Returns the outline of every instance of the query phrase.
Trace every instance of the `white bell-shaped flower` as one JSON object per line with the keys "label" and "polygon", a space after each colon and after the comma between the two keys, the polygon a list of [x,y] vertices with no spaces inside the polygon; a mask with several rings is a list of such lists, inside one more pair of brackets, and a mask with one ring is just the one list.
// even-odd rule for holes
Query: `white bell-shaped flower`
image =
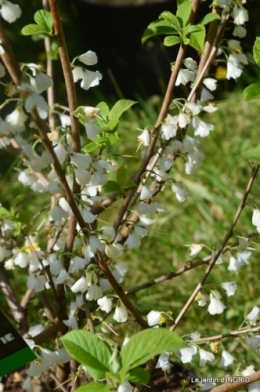
{"label": "white bell-shaped flower", "polygon": [[20,6],[16,4],[14,4],[6,0],[1,2],[1,7],[0,12],[3,19],[9,23],[11,23],[18,19],[21,15],[22,12]]}
{"label": "white bell-shaped flower", "polygon": [[71,291],[76,293],[79,292],[84,292],[88,290],[88,285],[87,281],[85,277],[82,277],[76,281],[71,287]]}
{"label": "white bell-shaped flower", "polygon": [[128,318],[128,314],[127,309],[123,306],[121,305],[116,307],[115,312],[112,318],[118,322],[126,322]]}
{"label": "white bell-shaped flower", "polygon": [[259,314],[260,310],[259,307],[255,306],[252,310],[247,316],[246,319],[250,321],[252,323],[256,323],[256,322],[259,318]]}
{"label": "white bell-shaped flower", "polygon": [[208,311],[211,315],[220,314],[223,312],[226,307],[221,301],[220,298],[221,298],[221,294],[216,290],[212,290],[210,294],[210,303],[208,307]]}
{"label": "white bell-shaped flower", "polygon": [[232,364],[235,359],[230,353],[224,350],[222,352],[221,360],[219,364],[221,366],[228,366]]}
{"label": "white bell-shaped flower", "polygon": [[203,367],[204,365],[205,367],[206,362],[210,362],[214,360],[215,358],[214,354],[205,350],[201,349],[199,349],[199,353],[200,359],[199,365]]}
{"label": "white bell-shaped flower", "polygon": [[94,284],[91,284],[88,289],[88,292],[86,294],[86,299],[90,301],[92,300],[96,300],[101,297],[102,297],[103,294],[101,289],[98,285]]}
{"label": "white bell-shaped flower", "polygon": [[191,346],[180,349],[181,357],[182,364],[183,363],[188,363],[192,361],[192,357],[196,354],[198,350],[196,346],[190,345]]}
{"label": "white bell-shaped flower", "polygon": [[112,299],[106,296],[105,297],[99,298],[97,301],[98,304],[101,310],[107,312],[105,313],[109,313],[111,311],[112,307]]}
{"label": "white bell-shaped flower", "polygon": [[88,66],[95,65],[98,61],[98,59],[96,53],[90,50],[89,51],[83,54],[78,57],[79,61],[80,61],[86,65],[90,65]]}

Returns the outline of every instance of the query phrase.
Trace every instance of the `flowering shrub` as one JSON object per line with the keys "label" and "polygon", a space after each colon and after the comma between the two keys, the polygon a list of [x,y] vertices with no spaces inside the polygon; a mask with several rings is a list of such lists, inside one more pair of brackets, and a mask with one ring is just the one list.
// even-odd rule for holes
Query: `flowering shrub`
{"label": "flowering shrub", "polygon": [[[189,263],[181,273],[202,264],[206,265],[205,272],[175,320],[171,314],[155,307],[147,315],[141,314],[135,303],[121,285],[127,275],[129,265],[123,261],[125,252],[140,248],[151,227],[155,225],[155,215],[168,208],[156,202],[156,195],[163,192],[169,182],[176,197],[175,203],[184,203],[189,194],[183,182],[173,178],[173,168],[177,172],[176,160],[184,161],[183,177],[193,175],[207,157],[200,149],[200,140],[214,132],[214,125],[201,119],[203,112],[213,115],[218,109],[212,102],[218,81],[210,76],[210,69],[216,62],[226,63],[225,78],[238,79],[248,61],[241,48],[240,40],[224,38],[231,25],[234,37],[245,38],[248,13],[241,0],[216,0],[205,16],[198,22],[196,16],[201,3],[197,0],[179,0],[176,15],[166,11],[147,27],[143,36],[143,42],[156,35],[164,35],[164,46],[179,45],[176,61],[171,64],[172,73],[156,123],[141,130],[137,138],[138,168],[133,175],[125,162],[109,154],[110,148],[125,141],[120,139],[119,127],[121,115],[137,102],[122,98],[111,107],[107,102],[101,102],[96,106],[78,106],[75,85],[78,81],[84,90],[98,86],[102,79],[101,73],[93,67],[98,63],[98,56],[91,49],[70,61],[66,46],[57,1],[49,0],[50,10],[39,10],[34,15],[35,24],[26,25],[22,30],[23,35],[35,35],[49,43],[54,40],[57,44],[66,87],[68,107],[54,102],[55,87],[51,73],[52,58],[47,58],[49,75],[39,65],[18,63],[3,28],[0,23],[1,55],[0,77],[4,77],[8,72],[8,81],[4,83],[6,98],[1,107],[10,107],[10,114],[0,121],[0,147],[15,151],[21,156],[18,180],[37,194],[45,194],[49,201],[44,211],[39,211],[42,223],[37,226],[29,208],[0,208],[1,230],[0,261],[1,288],[21,332],[29,338],[28,343],[35,351],[38,359],[30,365],[23,388],[31,391],[31,378],[40,375],[51,367],[56,373],[55,380],[59,388],[71,376],[71,388],[79,391],[142,391],[156,366],[166,370],[172,367],[170,359],[178,357],[182,363],[197,362],[202,367],[216,359],[221,339],[246,334],[248,348],[259,349],[258,322],[260,310],[256,305],[237,330],[226,334],[201,338],[199,331],[192,331],[182,339],[179,324],[192,304],[205,307],[212,317],[227,311],[225,298],[236,294],[236,281],[221,282],[216,289],[210,289],[205,284],[215,266],[224,262],[223,257],[233,247],[237,253],[230,256],[228,270],[237,272],[243,265],[249,264],[252,251],[246,237],[233,245],[228,244],[260,168],[254,162],[251,176],[233,220],[222,242],[199,264]],[[25,294],[21,306],[4,270],[22,270],[27,277]],[[41,298],[44,309],[40,324],[31,327],[25,311],[37,294]],[[249,382],[259,390],[260,373],[249,366],[244,370],[237,367],[233,376],[244,376],[236,386],[242,386]],[[22,14],[19,5],[2,0],[0,14],[5,21],[12,23]],[[237,359],[222,346],[219,362],[222,367],[228,367]],[[244,91],[245,100],[260,97],[260,85],[256,82]],[[256,229],[253,235],[260,231],[260,210],[254,204],[252,222]],[[184,98],[173,98],[174,87],[185,85],[189,94]],[[190,247],[190,257],[195,258],[206,245],[194,242]],[[125,336],[116,337],[119,323],[125,323],[130,327]],[[260,46],[258,37],[253,48],[256,63],[260,66]],[[251,152],[251,158],[259,160],[259,146]],[[200,389],[210,389],[215,385],[201,382]],[[185,52],[189,46],[195,58],[188,57]],[[110,210],[110,214],[105,222],[101,214]],[[44,343],[53,344],[53,351],[44,347]],[[210,351],[201,347],[210,341]],[[139,286],[136,291],[149,286]]]}

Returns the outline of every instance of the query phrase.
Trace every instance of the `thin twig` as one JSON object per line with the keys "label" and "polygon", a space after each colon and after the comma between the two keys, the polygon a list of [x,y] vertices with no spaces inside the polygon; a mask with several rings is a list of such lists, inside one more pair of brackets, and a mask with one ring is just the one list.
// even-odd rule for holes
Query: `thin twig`
{"label": "thin twig", "polygon": [[204,343],[212,341],[217,341],[221,340],[225,338],[232,337],[239,337],[239,336],[251,333],[255,333],[260,331],[260,326],[256,326],[258,327],[249,328],[245,329],[237,330],[223,334],[197,339],[189,340],[184,341],[187,343],[193,344],[197,344]]}
{"label": "thin twig", "polygon": [[244,194],[240,204],[236,212],[232,222],[227,233],[224,238],[220,247],[217,251],[212,259],[209,264],[204,275],[185,305],[176,319],[170,330],[175,330],[180,321],[186,313],[196,297],[199,292],[202,288],[215,264],[218,258],[223,251],[227,243],[233,234],[233,230],[242,211],[246,204],[246,201],[248,197],[257,174],[260,166],[258,165],[254,168],[253,168],[251,176],[247,185],[246,190]]}
{"label": "thin twig", "polygon": [[[142,284],[126,291],[124,292],[128,295],[134,294],[135,293],[141,290],[146,289],[154,285],[162,282],[166,280],[170,280],[200,266],[207,264],[211,261],[213,256],[211,255],[212,256],[207,256],[202,259],[196,261],[188,260],[177,270],[160,276],[156,278]],[[228,246],[223,250],[222,254],[223,254],[235,247],[239,245],[239,241],[235,241],[232,245],[233,246]],[[256,230],[247,235],[246,238],[251,238],[259,234]]]}
{"label": "thin twig", "polygon": [[[251,375],[246,377],[243,377],[244,380],[242,381],[237,381],[238,377],[236,377],[236,382],[228,382],[226,383],[222,385],[217,386],[211,389],[210,392],[225,392],[236,389],[240,387],[242,387],[257,381],[260,379],[260,370]],[[226,378],[227,380],[231,377],[227,376]]]}
{"label": "thin twig", "polygon": [[[59,379],[55,376],[53,372],[49,371],[48,373],[50,376],[55,382],[58,388],[62,390],[64,392],[68,392],[68,390],[60,383]],[[57,389],[56,387],[55,390]]]}
{"label": "thin twig", "polygon": [[4,267],[3,263],[0,263],[0,288],[5,297],[9,307],[16,322],[18,326],[19,331],[23,334],[27,333],[29,326],[27,322],[25,308],[23,308],[19,302],[11,285],[7,274],[4,268]]}
{"label": "thin twig", "polygon": [[85,313],[88,326],[90,332],[95,333],[95,330],[93,322],[91,318],[90,311],[87,299],[86,298],[85,293],[83,293],[82,297],[84,305]]}

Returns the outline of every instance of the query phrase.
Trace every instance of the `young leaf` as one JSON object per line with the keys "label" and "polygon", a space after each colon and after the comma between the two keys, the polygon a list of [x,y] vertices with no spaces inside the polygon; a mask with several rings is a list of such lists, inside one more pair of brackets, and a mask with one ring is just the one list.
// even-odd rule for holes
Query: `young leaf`
{"label": "young leaf", "polygon": [[180,24],[176,16],[170,12],[169,11],[165,11],[158,17],[161,19],[163,19],[170,23],[170,27],[173,23],[174,26],[175,24],[175,26],[180,28]]}
{"label": "young leaf", "polygon": [[190,39],[190,46],[191,46],[200,52],[203,53],[204,49],[204,45],[206,33],[205,27],[202,25],[197,25],[197,27],[199,30],[192,33],[191,32]]}
{"label": "young leaf", "polygon": [[245,89],[244,89],[243,93],[244,99],[248,101],[253,99],[260,98],[260,83],[255,83],[250,85]]}
{"label": "young leaf", "polygon": [[87,145],[83,146],[81,150],[86,153],[92,152],[100,148],[100,145],[97,144],[93,142],[88,143]]}
{"label": "young leaf", "polygon": [[177,5],[178,7],[183,3],[188,0],[177,0]]}
{"label": "young leaf", "polygon": [[110,387],[99,383],[90,382],[92,383],[90,383],[83,385],[76,390],[75,392],[110,392]]}
{"label": "young leaf", "polygon": [[22,225],[22,223],[20,222],[13,222],[14,228],[14,235],[19,235],[21,231]]}
{"label": "young leaf", "polygon": [[86,331],[78,330],[76,331],[71,331],[61,338],[63,345],[64,343],[65,348],[72,357],[85,366],[88,373],[95,379],[106,379],[106,373],[109,372],[109,361],[111,356],[111,352],[107,344],[97,336],[93,333]]}
{"label": "young leaf", "polygon": [[108,105],[104,102],[103,101],[99,103],[96,107],[101,109],[100,113],[101,115],[102,116],[107,117],[109,114],[109,109]]}
{"label": "young leaf", "polygon": [[108,138],[110,145],[112,145],[118,142],[119,141],[118,137],[113,134],[112,134],[108,136]]}
{"label": "young leaf", "polygon": [[192,0],[188,0],[184,2],[178,7],[176,15],[178,19],[182,21],[182,27],[185,27],[188,22],[191,13],[192,7]]}
{"label": "young leaf", "polygon": [[34,18],[35,21],[40,28],[47,33],[52,33],[52,29],[53,25],[51,13],[48,11],[44,10],[40,10],[35,13]]}
{"label": "young leaf", "polygon": [[113,116],[115,117],[112,117],[110,121],[107,124],[108,130],[112,130],[111,131],[117,126],[119,122],[119,117],[117,116]]}
{"label": "young leaf", "polygon": [[179,349],[185,346],[184,342],[182,340],[176,333],[168,331],[169,330],[159,328],[153,329],[155,328],[142,331],[134,335],[126,345],[122,347],[121,355],[122,367],[131,369],[136,367],[144,363],[151,358],[155,356],[164,352],[171,352]]}
{"label": "young leaf", "polygon": [[164,45],[169,47],[172,46],[173,46],[181,42],[181,38],[178,36],[168,36],[164,38]]}
{"label": "young leaf", "polygon": [[109,143],[109,138],[105,136],[96,136],[94,140],[93,138],[93,142],[99,145],[99,146],[103,145],[103,146],[111,143]]}
{"label": "young leaf", "polygon": [[118,192],[122,192],[122,190],[120,186],[116,181],[110,180],[102,187],[102,192],[106,194],[109,193]]}
{"label": "young leaf", "polygon": [[123,112],[127,110],[133,105],[138,102],[136,102],[131,100],[120,99],[122,100],[117,101],[110,111],[108,117],[110,120],[116,117],[119,119]]}
{"label": "young leaf", "polygon": [[256,38],[253,49],[253,54],[255,61],[259,67],[260,65],[260,37],[256,37]]}
{"label": "young leaf", "polygon": [[41,27],[36,24],[30,24],[25,26],[24,26],[21,32],[24,35],[33,35],[42,34],[46,34],[46,30],[45,32]]}
{"label": "young leaf", "polygon": [[87,122],[86,115],[85,111],[83,106],[79,106],[74,112],[73,114],[74,114],[76,118],[78,118],[80,123],[84,126],[85,126]]}
{"label": "young leaf", "polygon": [[148,372],[145,370],[141,368],[138,368],[131,370],[128,375],[127,380],[135,384],[148,384],[150,376]]}
{"label": "young leaf", "polygon": [[8,210],[7,210],[3,207],[0,206],[0,219],[10,219],[10,220],[12,219],[12,215],[10,214]]}
{"label": "young leaf", "polygon": [[150,38],[157,35],[165,35],[174,34],[175,30],[173,27],[168,26],[164,26],[157,24],[152,23],[152,24],[149,25],[145,31],[142,37],[142,44],[143,44]]}
{"label": "young leaf", "polygon": [[200,20],[199,24],[204,25],[205,25],[213,21],[214,20],[219,20],[220,18],[220,16],[218,14],[214,13],[210,13],[206,15],[205,15],[201,21]]}

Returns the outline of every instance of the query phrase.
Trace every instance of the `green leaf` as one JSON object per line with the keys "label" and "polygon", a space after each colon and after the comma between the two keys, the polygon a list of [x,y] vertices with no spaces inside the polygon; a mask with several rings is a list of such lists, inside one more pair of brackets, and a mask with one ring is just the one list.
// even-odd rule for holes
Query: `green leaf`
{"label": "green leaf", "polygon": [[96,107],[101,109],[100,113],[101,115],[102,116],[107,117],[109,114],[109,109],[108,105],[104,102],[103,101],[99,103],[98,104]]}
{"label": "green leaf", "polygon": [[260,37],[256,37],[256,38],[253,49],[253,54],[255,61],[259,67],[260,65]]}
{"label": "green leaf", "polygon": [[79,106],[74,112],[73,114],[74,114],[76,118],[78,118],[80,123],[84,126],[85,126],[87,122],[85,110],[83,106]]}
{"label": "green leaf", "polygon": [[117,136],[113,134],[112,134],[108,136],[108,138],[110,145],[112,145],[118,142],[119,140]]}
{"label": "green leaf", "polygon": [[123,113],[124,112],[129,109],[132,105],[136,104],[137,102],[130,100],[120,99],[122,100],[117,101],[110,111],[108,117],[110,120],[114,118],[115,117],[119,119]]}
{"label": "green leaf", "polygon": [[108,129],[109,128],[107,131],[112,130],[118,125],[119,121],[119,117],[117,116],[116,116],[112,118],[111,119],[107,124]]}
{"label": "green leaf", "polygon": [[42,34],[46,34],[46,31],[41,28],[41,27],[36,24],[30,24],[25,26],[24,26],[21,32],[24,35],[33,35]]}
{"label": "green leaf", "polygon": [[136,367],[144,363],[151,358],[155,356],[164,352],[171,352],[179,349],[184,347],[185,345],[181,338],[175,333],[161,328],[153,328],[142,331],[133,336],[127,344],[123,346],[121,353],[121,357],[122,367],[131,369]]}
{"label": "green leaf", "polygon": [[131,370],[128,375],[127,380],[135,384],[148,384],[150,377],[149,373],[145,370],[141,368],[138,368]]}
{"label": "green leaf", "polygon": [[0,207],[0,219],[12,219],[12,216],[9,211],[4,208],[5,207]]}
{"label": "green leaf", "polygon": [[76,390],[75,392],[110,392],[110,387],[99,383],[90,382],[92,383],[90,383],[83,385]]}
{"label": "green leaf", "polygon": [[123,186],[122,185],[123,189],[133,188],[131,187],[136,187],[136,184],[133,180],[129,179],[131,180],[126,180]]}
{"label": "green leaf", "polygon": [[200,20],[199,24],[204,25],[205,25],[215,20],[219,20],[220,18],[220,16],[218,14],[214,13],[210,13],[206,15],[205,15],[201,21]]}
{"label": "green leaf", "polygon": [[178,7],[176,15],[178,19],[182,21],[182,27],[185,27],[187,23],[188,23],[192,8],[192,0],[188,0],[184,2]]}
{"label": "green leaf", "polygon": [[101,146],[93,142],[88,143],[87,145],[83,146],[81,150],[86,153],[89,153],[94,151],[100,148]]}
{"label": "green leaf", "polygon": [[106,343],[93,333],[86,331],[78,330],[76,331],[72,331],[67,334],[61,338],[61,340],[69,354],[80,363],[84,365],[88,373],[95,379],[106,379],[106,373],[109,372],[109,362],[111,355],[111,351]]}
{"label": "green leaf", "polygon": [[258,161],[259,163],[260,159],[260,146],[258,146],[246,152],[246,158]]}
{"label": "green leaf", "polygon": [[102,193],[109,193],[118,192],[122,192],[122,190],[120,186],[116,181],[110,180],[102,187]]}
{"label": "green leaf", "polygon": [[99,145],[100,146],[106,145],[111,143],[109,143],[109,138],[105,136],[96,136],[93,140],[93,142]]}
{"label": "green leaf", "polygon": [[150,38],[157,35],[166,35],[173,34],[175,30],[173,27],[150,24],[145,31],[142,37],[142,44],[144,43]]}
{"label": "green leaf", "polygon": [[49,11],[43,10],[38,10],[34,15],[34,19],[38,26],[44,31],[48,33],[52,33],[52,29],[53,25],[51,13]]}
{"label": "green leaf", "polygon": [[258,98],[260,98],[260,83],[256,83],[249,85],[245,90],[244,88],[243,95],[245,100],[250,100]]}
{"label": "green leaf", "polygon": [[204,45],[206,33],[205,27],[202,25],[197,25],[198,29],[198,31],[191,33],[190,38],[190,46],[191,46],[197,50],[202,53],[204,52]]}
{"label": "green leaf", "polygon": [[177,5],[178,7],[183,3],[187,1],[188,0],[177,0]]}
{"label": "green leaf", "polygon": [[122,166],[121,165],[117,171],[116,176],[117,181],[121,188],[123,188],[126,181],[127,180],[128,172],[127,166],[124,163]]}
{"label": "green leaf", "polygon": [[13,222],[14,228],[14,235],[19,235],[21,231],[22,225],[22,223],[20,222]]}
{"label": "green leaf", "polygon": [[173,46],[181,42],[181,38],[178,36],[168,36],[164,38],[164,45],[168,47],[171,46]]}
{"label": "green leaf", "polygon": [[52,41],[51,46],[51,50],[48,52],[47,53],[50,58],[54,60],[57,60],[59,58],[58,51],[58,45],[56,41]]}
{"label": "green leaf", "polygon": [[16,217],[16,221],[29,225],[27,224],[30,224],[32,220],[32,213],[30,211],[22,210],[17,213],[15,219]]}
{"label": "green leaf", "polygon": [[178,28],[180,28],[180,24],[179,21],[175,15],[168,11],[164,11],[159,17],[161,19],[163,19],[169,23],[170,23],[169,26],[174,25]]}

